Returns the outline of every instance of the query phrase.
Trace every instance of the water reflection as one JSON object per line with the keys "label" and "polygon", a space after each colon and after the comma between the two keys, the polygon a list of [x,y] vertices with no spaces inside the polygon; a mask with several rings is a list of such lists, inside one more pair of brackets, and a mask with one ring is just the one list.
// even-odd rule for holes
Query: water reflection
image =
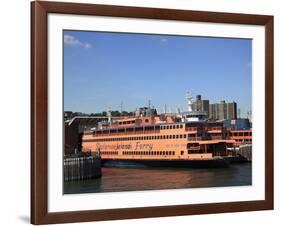
{"label": "water reflection", "polygon": [[150,190],[169,189],[190,188],[211,187],[234,186],[252,185],[251,163],[244,163],[242,164],[232,164],[229,168],[207,169],[197,169],[175,168],[102,168],[102,178],[83,181],[69,182],[65,182],[64,189],[65,194],[87,193],[100,192],[110,192],[131,191]]}

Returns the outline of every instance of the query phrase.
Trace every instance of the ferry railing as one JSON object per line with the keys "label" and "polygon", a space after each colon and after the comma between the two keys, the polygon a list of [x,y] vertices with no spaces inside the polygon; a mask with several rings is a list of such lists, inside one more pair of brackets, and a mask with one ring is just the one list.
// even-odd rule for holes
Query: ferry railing
{"label": "ferry railing", "polygon": [[160,133],[160,130],[152,130],[150,131],[135,131],[127,132],[129,131],[125,132],[109,133],[103,133],[97,134],[93,134],[93,136],[98,137],[109,136],[113,136],[128,135],[132,135],[145,134],[156,133]]}

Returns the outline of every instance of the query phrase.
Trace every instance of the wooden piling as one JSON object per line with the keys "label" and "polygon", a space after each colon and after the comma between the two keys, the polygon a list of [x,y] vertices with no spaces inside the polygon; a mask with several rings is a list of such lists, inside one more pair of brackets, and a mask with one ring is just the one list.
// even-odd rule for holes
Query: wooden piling
{"label": "wooden piling", "polygon": [[84,180],[101,177],[101,158],[98,156],[67,156],[65,157],[64,158],[64,181]]}

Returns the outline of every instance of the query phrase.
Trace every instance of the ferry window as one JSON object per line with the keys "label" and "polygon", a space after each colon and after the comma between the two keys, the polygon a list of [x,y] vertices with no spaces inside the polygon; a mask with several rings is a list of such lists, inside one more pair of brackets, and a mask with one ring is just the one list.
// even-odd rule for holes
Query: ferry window
{"label": "ferry window", "polygon": [[171,155],[173,153],[170,151],[168,151],[168,155]]}
{"label": "ferry window", "polygon": [[159,155],[159,151],[157,151],[156,154]]}
{"label": "ferry window", "polygon": [[179,129],[179,125],[177,125],[176,128]]}
{"label": "ferry window", "polygon": [[169,139],[172,139],[172,135],[171,136],[170,134]]}
{"label": "ferry window", "polygon": [[179,138],[179,135],[176,135],[176,138]]}
{"label": "ferry window", "polygon": [[176,125],[173,125],[173,129],[176,129]]}
{"label": "ferry window", "polygon": [[173,135],[173,139],[177,138],[175,137],[177,136]]}
{"label": "ferry window", "polygon": [[172,155],[175,155],[175,151],[174,152],[173,150]]}
{"label": "ferry window", "polygon": [[161,151],[158,153],[161,155],[163,155],[163,152]]}
{"label": "ferry window", "polygon": [[181,133],[180,138],[183,138],[183,135]]}

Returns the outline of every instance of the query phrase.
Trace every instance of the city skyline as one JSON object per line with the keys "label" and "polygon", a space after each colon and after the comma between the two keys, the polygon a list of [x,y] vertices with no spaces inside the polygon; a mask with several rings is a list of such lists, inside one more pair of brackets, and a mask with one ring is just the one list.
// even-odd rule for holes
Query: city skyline
{"label": "city skyline", "polygon": [[181,111],[186,111],[186,94],[189,90],[194,95],[201,94],[202,98],[210,100],[210,103],[217,103],[223,100],[237,103],[237,107],[241,112],[241,117],[247,117],[247,111],[251,111],[251,51],[251,40],[246,39],[212,38],[184,36],[132,34],[101,32],[64,31],[64,110],[76,112],[93,113],[105,111],[109,108],[120,111],[122,105],[123,111],[133,111],[137,108],[148,105],[148,100],[161,113],[166,105],[167,112],[175,112],[179,107]]}

